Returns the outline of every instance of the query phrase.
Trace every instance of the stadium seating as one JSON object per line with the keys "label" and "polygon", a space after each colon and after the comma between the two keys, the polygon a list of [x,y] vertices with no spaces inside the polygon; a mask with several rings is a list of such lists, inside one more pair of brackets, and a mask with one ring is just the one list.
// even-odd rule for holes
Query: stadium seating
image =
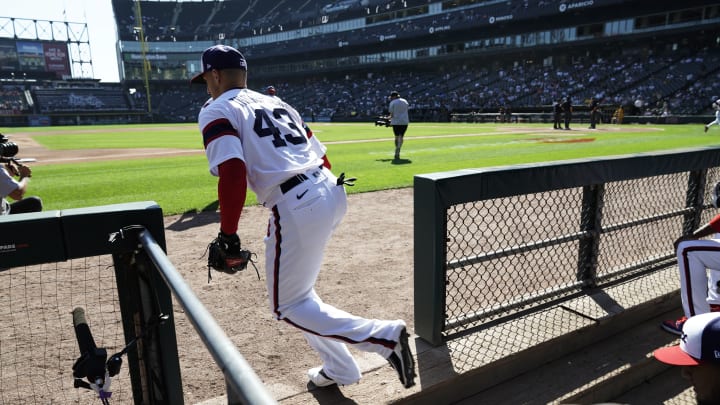
{"label": "stadium seating", "polygon": [[[710,100],[718,94],[717,75],[720,68],[720,55],[716,50],[714,57],[705,56],[709,51],[703,50],[698,54],[679,59],[668,56],[643,57],[641,53],[633,53],[610,62],[603,60],[585,60],[566,65],[553,67],[510,65],[491,70],[477,65],[446,66],[438,67],[437,72],[404,72],[400,69],[390,71],[386,69],[371,76],[347,75],[348,79],[306,79],[300,82],[289,81],[279,89],[288,88],[282,95],[287,102],[317,111],[334,110],[332,115],[347,116],[347,112],[354,112],[368,119],[380,114],[387,103],[386,97],[391,89],[397,89],[410,100],[414,109],[446,107],[451,110],[470,110],[495,113],[501,106],[511,105],[515,108],[549,107],[553,101],[569,95],[575,105],[585,105],[593,97],[600,97],[603,103],[612,106],[621,104],[632,106],[636,100],[643,100],[644,108],[642,114],[662,114],[657,108],[657,100],[668,102],[671,113],[704,114],[710,112]],[[687,87],[688,76],[700,79],[704,85],[696,84]],[[685,100],[698,100],[697,104]]]}
{"label": "stadium seating", "polygon": [[15,115],[29,112],[29,107],[24,94],[24,87],[19,85],[11,85],[4,84],[0,86],[0,114],[5,115]]}
{"label": "stadium seating", "polygon": [[[447,112],[465,112],[496,113],[501,107],[510,106],[515,110],[532,109],[549,112],[553,101],[568,95],[576,106],[585,106],[591,97],[599,97],[609,109],[624,104],[627,115],[711,114],[710,101],[720,95],[720,49],[685,50],[679,55],[673,53],[647,55],[643,46],[636,49],[624,49],[622,54],[582,57],[561,65],[548,66],[495,63],[493,68],[471,61],[444,64],[408,71],[402,68],[370,69],[366,71],[277,79],[270,83],[264,78],[257,81],[250,75],[250,87],[262,92],[269,83],[277,87],[279,96],[296,107],[309,120],[372,120],[386,110],[389,91],[396,89],[409,100],[416,120],[450,119]],[[32,92],[39,113],[53,113],[88,110],[115,111],[141,111],[147,108],[144,89],[140,89],[128,99],[125,91],[119,88],[64,88],[37,88]],[[153,86],[153,114],[156,120],[171,122],[194,122],[198,111],[208,96],[203,86],[187,87],[187,82]],[[5,98],[17,99],[19,93],[6,92]],[[642,100],[642,108],[635,109],[636,100]]]}
{"label": "stadium seating", "polygon": [[[410,101],[413,120],[448,120],[451,113],[496,113],[500,108],[549,113],[554,101],[568,96],[581,113],[591,98],[599,98],[607,110],[624,104],[627,114],[648,116],[713,114],[709,103],[720,96],[720,49],[698,31],[698,41],[683,33],[657,42],[631,41],[570,44],[556,50],[541,47],[528,53],[501,42],[466,41],[459,52],[448,45],[425,55],[419,49],[413,58],[393,63],[366,63],[357,56],[357,48],[382,60],[382,37],[391,35],[413,47],[423,46],[422,37],[437,27],[452,25],[454,29],[475,30],[493,14],[511,12],[516,20],[538,18],[555,11],[562,1],[518,2],[463,0],[442,3],[423,0],[319,0],[263,2],[258,0],[184,2],[139,1],[147,41],[188,41],[233,39],[361,17],[369,23],[361,29],[344,28],[333,32],[306,31],[283,40],[240,47],[253,68],[285,59],[307,61],[307,70],[287,75],[285,70],[256,70],[249,78],[249,86],[260,91],[272,83],[281,98],[298,108],[310,120],[373,120],[387,108],[389,91],[397,90]],[[149,105],[137,62],[128,61],[124,68],[130,80],[117,86],[87,86],[83,89],[56,81],[42,82],[33,89],[34,107],[23,103],[24,98],[12,92],[0,94],[0,109],[50,114],[77,111],[146,111]],[[207,95],[203,86],[187,87],[183,57],[155,63],[150,79],[153,121],[193,122]],[[120,39],[131,42],[137,41],[134,0],[113,0]],[[442,7],[442,13],[427,13],[430,2]],[[341,43],[351,43],[354,50],[345,56]],[[409,15],[403,12],[414,7],[426,14]],[[334,66],[321,58],[339,56]],[[134,94],[128,94],[127,87],[138,88]]]}
{"label": "stadium seating", "polygon": [[[479,63],[443,64],[425,70],[382,69],[342,74],[316,75],[278,80],[269,83],[264,79],[256,81],[251,74],[250,87],[261,92],[269,84],[275,86],[280,97],[294,106],[309,120],[314,116],[317,120],[372,120],[387,108],[389,91],[397,90],[410,101],[415,119],[437,119],[441,111],[496,113],[501,107],[510,106],[515,110],[532,109],[549,112],[554,100],[569,96],[575,106],[586,106],[592,97],[600,97],[601,103],[613,109],[621,104],[625,106],[627,114],[653,115],[672,114],[711,114],[710,100],[719,95],[720,50],[703,50],[683,53],[683,57],[660,55],[646,56],[639,47],[636,53],[626,49],[624,55],[579,59],[565,65],[547,66],[506,64],[492,69]],[[203,86],[197,86],[191,91],[184,85],[168,86],[153,95],[157,113],[164,119],[179,121],[194,120],[200,107],[208,97]],[[643,108],[635,110],[635,100],[642,100]]]}
{"label": "stadium seating", "polygon": [[45,87],[35,86],[32,91],[39,113],[80,112],[91,112],[126,111],[130,110],[127,100],[119,87],[84,86],[60,87]]}

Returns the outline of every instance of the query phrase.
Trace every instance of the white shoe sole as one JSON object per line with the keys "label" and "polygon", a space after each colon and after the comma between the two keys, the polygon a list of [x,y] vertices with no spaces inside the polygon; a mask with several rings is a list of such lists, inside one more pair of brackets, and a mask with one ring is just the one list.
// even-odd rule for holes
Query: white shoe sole
{"label": "white shoe sole", "polygon": [[325,387],[337,384],[337,383],[326,375],[321,367],[316,367],[308,370],[308,376],[310,380],[315,386],[320,387]]}

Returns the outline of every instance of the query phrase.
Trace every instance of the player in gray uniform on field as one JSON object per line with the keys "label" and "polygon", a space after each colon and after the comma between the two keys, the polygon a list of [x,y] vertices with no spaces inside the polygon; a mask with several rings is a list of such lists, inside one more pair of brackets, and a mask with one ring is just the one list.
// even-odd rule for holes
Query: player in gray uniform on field
{"label": "player in gray uniform on field", "polygon": [[398,91],[393,91],[390,95],[389,111],[390,121],[395,138],[395,153],[394,160],[400,160],[400,153],[406,131],[409,125],[409,105],[407,101],[399,95]]}

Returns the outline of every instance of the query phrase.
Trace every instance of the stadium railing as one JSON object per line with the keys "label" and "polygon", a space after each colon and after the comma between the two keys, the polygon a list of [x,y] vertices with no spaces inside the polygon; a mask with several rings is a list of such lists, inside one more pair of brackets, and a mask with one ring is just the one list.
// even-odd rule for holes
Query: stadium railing
{"label": "stadium railing", "polygon": [[[463,113],[452,113],[450,116],[450,122],[455,123],[547,123],[552,124],[553,120],[553,114],[548,112],[522,112],[512,113],[510,120],[506,117],[504,122],[500,113],[496,112],[492,113],[465,112]],[[625,115],[621,124],[652,124],[656,125],[671,124],[695,124],[713,121],[714,117],[710,115],[672,115],[664,116],[654,114],[650,115]],[[573,117],[570,123],[571,128],[577,125],[587,125],[590,121],[589,113],[585,111],[573,112]],[[614,110],[606,108],[601,112],[602,120],[598,124],[600,129],[603,125],[615,124],[612,118]]]}
{"label": "stadium railing", "polygon": [[[228,403],[276,404],[257,376],[166,256],[162,210],[155,202],[138,202],[107,206],[0,216],[0,324],[4,325],[0,339],[0,403],[91,403],[92,394],[76,388],[97,388],[90,385],[95,380],[78,365],[91,363],[110,372],[113,358],[121,359],[112,386],[111,402],[154,404],[184,404],[171,294],[174,295],[223,374],[226,382]],[[104,353],[107,347],[124,348],[109,359],[95,356],[96,342]],[[79,323],[75,315],[78,307],[88,312]],[[85,323],[93,332],[80,333],[77,325]],[[128,367],[120,368],[123,355],[127,355]],[[95,389],[97,396],[108,395]],[[87,355],[93,360],[79,361]],[[69,325],[74,325],[76,336]]]}
{"label": "stadium railing", "polygon": [[[540,340],[601,323],[634,307],[676,294],[679,289],[673,246],[674,240],[709,220],[716,210],[710,205],[710,190],[720,179],[720,147],[633,155],[416,175],[414,179],[414,258],[415,332],[424,340],[435,346],[451,343],[462,344],[462,338],[479,331],[483,341],[466,348],[471,366],[486,364],[538,345]],[[614,304],[603,307],[599,302],[608,300]]]}

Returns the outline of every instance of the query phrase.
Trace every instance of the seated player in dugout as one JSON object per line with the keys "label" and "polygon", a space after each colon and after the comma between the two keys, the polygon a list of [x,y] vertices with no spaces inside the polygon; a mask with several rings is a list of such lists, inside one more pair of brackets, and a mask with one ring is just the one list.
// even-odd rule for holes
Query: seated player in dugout
{"label": "seated player in dugout", "polygon": [[[720,312],[720,214],[717,214],[708,222],[689,235],[678,238],[674,243],[679,273],[681,302],[684,314],[680,319],[663,321],[661,326],[664,330],[677,335],[681,335],[684,323],[693,316],[709,312]],[[711,203],[716,208],[720,207],[720,183],[717,183],[712,190]],[[711,238],[703,239],[711,234]]]}

